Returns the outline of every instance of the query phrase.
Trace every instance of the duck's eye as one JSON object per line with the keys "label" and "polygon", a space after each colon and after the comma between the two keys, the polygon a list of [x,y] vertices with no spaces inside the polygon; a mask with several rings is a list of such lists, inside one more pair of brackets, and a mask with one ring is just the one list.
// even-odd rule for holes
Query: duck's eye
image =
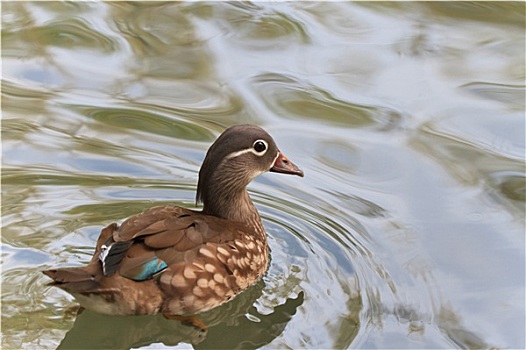
{"label": "duck's eye", "polygon": [[265,141],[261,140],[257,140],[253,145],[254,150],[258,153],[263,153],[265,152],[267,148],[267,144]]}

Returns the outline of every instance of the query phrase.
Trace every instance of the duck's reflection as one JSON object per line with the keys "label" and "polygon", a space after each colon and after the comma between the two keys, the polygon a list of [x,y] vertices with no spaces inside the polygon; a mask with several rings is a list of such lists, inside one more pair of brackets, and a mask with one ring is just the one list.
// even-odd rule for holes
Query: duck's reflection
{"label": "duck's reflection", "polygon": [[[166,319],[160,315],[127,317],[99,315],[86,310],[78,315],[71,330],[67,333],[57,349],[125,349],[136,348],[157,343],[161,343],[167,346],[173,346],[183,342],[191,344],[196,348],[232,349],[237,348],[255,348],[269,343],[283,332],[285,326],[303,302],[304,298],[303,291],[295,298],[288,298],[284,304],[275,307],[274,312],[268,315],[259,314],[253,303],[261,296],[264,283],[260,281],[230,302],[198,316],[209,327],[205,333],[190,326],[184,326],[180,322]],[[247,314],[255,316],[258,322],[247,318]]]}

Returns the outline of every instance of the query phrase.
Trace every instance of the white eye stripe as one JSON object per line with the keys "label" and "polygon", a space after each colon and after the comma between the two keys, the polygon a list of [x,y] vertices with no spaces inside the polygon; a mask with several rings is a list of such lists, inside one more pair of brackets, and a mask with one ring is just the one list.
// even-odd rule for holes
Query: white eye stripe
{"label": "white eye stripe", "polygon": [[247,153],[252,153],[257,156],[263,156],[266,152],[268,148],[268,144],[266,141],[262,140],[257,140],[254,144],[254,146],[257,142],[261,142],[264,143],[265,147],[264,151],[258,152],[256,151],[253,146],[249,148],[231,153],[225,157],[225,159],[229,159],[234,158]]}
{"label": "white eye stripe", "polygon": [[225,159],[229,159],[234,158],[239,156],[250,152],[256,154],[257,156],[257,154],[253,148],[250,148],[242,150],[234,152],[233,152],[226,156]]}

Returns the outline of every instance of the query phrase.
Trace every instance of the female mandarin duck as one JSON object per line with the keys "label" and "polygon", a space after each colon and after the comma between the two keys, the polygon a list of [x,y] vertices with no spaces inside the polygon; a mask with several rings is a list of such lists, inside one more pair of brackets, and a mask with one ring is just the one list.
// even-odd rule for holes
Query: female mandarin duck
{"label": "female mandarin duck", "polygon": [[103,229],[97,241],[95,252],[89,264],[84,267],[54,269],[43,272],[55,281],[50,284],[71,293],[83,307],[98,313],[113,315],[144,315],[161,313],[169,318],[176,318],[180,315],[201,313],[223,304],[258,280],[267,269],[269,257],[266,235],[261,219],[245,188],[255,177],[267,171],[303,176],[303,172],[280,152],[271,136],[261,128],[251,125],[238,125],[226,129],[209,149],[199,173],[197,200],[204,204],[201,212],[174,206],[164,206],[154,207],[127,219],[119,226],[114,223]]}

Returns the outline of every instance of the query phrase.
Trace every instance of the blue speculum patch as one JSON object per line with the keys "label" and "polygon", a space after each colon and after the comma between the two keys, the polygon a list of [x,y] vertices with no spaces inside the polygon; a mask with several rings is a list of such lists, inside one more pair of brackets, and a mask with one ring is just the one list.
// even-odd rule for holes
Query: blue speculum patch
{"label": "blue speculum patch", "polygon": [[137,275],[133,276],[133,280],[140,281],[145,280],[150,278],[155,274],[165,269],[167,266],[166,262],[158,258],[150,260],[143,265],[141,270]]}

